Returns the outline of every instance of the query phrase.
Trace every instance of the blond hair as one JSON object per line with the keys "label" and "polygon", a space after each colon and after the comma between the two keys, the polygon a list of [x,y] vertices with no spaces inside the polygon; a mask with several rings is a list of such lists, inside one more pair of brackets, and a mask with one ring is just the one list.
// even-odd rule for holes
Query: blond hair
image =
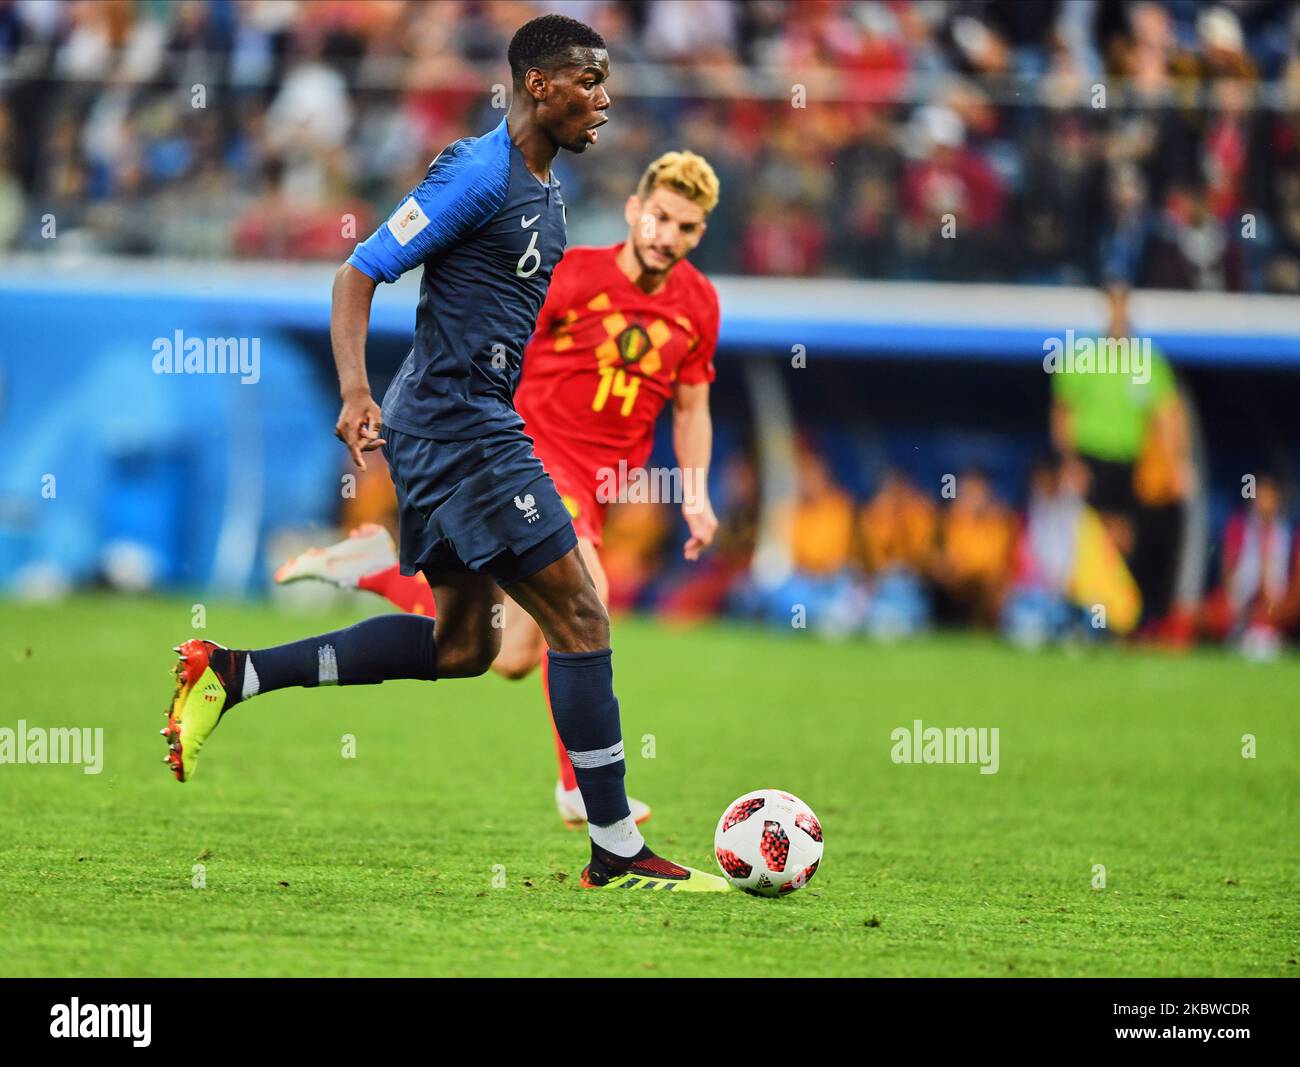
{"label": "blond hair", "polygon": [[645,200],[657,187],[665,187],[687,198],[702,208],[706,213],[712,211],[718,202],[720,184],[714,169],[701,155],[688,151],[670,151],[660,156],[647,167],[639,182],[636,195],[638,199]]}

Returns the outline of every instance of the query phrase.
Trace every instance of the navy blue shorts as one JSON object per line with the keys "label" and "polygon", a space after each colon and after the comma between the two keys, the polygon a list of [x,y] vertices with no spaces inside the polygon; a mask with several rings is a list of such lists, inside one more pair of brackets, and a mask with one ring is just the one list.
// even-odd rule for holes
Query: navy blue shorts
{"label": "navy blue shorts", "polygon": [[479,439],[443,441],[419,437],[385,426],[383,449],[398,497],[400,528],[399,561],[404,575],[422,571],[428,576],[468,571],[488,574],[503,588],[535,574],[576,547],[577,541],[570,514],[534,452],[531,440],[519,429],[496,430]]}

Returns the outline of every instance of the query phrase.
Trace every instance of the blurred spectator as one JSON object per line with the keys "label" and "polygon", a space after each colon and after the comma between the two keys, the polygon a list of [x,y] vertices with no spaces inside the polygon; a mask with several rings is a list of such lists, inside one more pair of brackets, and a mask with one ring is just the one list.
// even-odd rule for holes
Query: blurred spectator
{"label": "blurred spectator", "polygon": [[1227,78],[1253,80],[1256,76],[1255,65],[1246,52],[1244,37],[1238,16],[1225,4],[1213,6],[1203,6],[1196,16],[1197,49],[1180,52],[1172,66],[1178,76],[1205,79]]}
{"label": "blurred spectator", "polygon": [[[1248,245],[1260,248],[1259,275],[1254,279],[1257,285],[1271,291],[1300,294],[1300,55],[1292,57],[1288,82],[1284,89],[1283,106],[1272,114],[1264,115],[1254,129],[1245,176],[1247,195],[1258,239]],[[1293,33],[1300,37],[1299,21]]]}
{"label": "blurred spectator", "polygon": [[939,542],[932,570],[937,592],[936,613],[941,622],[973,622],[989,626],[995,620],[1010,578],[1017,527],[1015,515],[995,498],[987,477],[978,469],[969,469],[958,476],[955,496],[939,519]]}
{"label": "blurred spectator", "polygon": [[937,522],[936,510],[931,501],[912,485],[901,471],[892,468],[884,474],[878,493],[859,511],[858,526],[865,570],[870,575],[879,575],[893,571],[905,571],[920,577],[926,576],[934,551]]}
{"label": "blurred spectator", "polygon": [[1180,186],[1171,190],[1153,236],[1141,285],[1152,288],[1241,291],[1245,286],[1244,264],[1241,251],[1227,226],[1211,212],[1206,189]]}
{"label": "blurred spectator", "polygon": [[746,607],[759,613],[774,626],[805,628],[837,635],[847,634],[861,626],[866,598],[864,586],[853,563],[854,531],[854,506],[852,498],[834,479],[824,457],[805,441],[798,447],[796,497],[778,506],[778,523],[788,546],[791,567],[787,576],[774,586],[749,592],[742,598]]}
{"label": "blurred spectator", "polygon": [[1018,255],[1024,258],[1024,269],[1037,271],[1043,281],[1083,285],[1095,276],[1096,221],[1102,214],[1104,176],[1094,132],[1075,113],[1057,118],[1030,136],[1024,160],[1025,186],[1022,201],[1024,240]]}
{"label": "blurred spectator", "polygon": [[888,470],[876,494],[859,512],[858,529],[864,567],[869,577],[870,601],[865,622],[867,631],[877,636],[894,637],[911,635],[929,623],[931,613],[929,598],[924,586],[934,555],[937,524],[936,510],[932,502],[913,486],[900,470]]}
{"label": "blurred spectator", "polygon": [[818,216],[804,204],[797,201],[783,201],[775,197],[764,197],[759,202],[749,221],[742,241],[743,257],[750,273],[764,275],[816,276],[822,269],[826,244],[825,232]]}
{"label": "blurred spectator", "polygon": [[789,529],[792,560],[797,572],[814,579],[826,578],[840,573],[850,562],[853,539],[853,503],[851,497],[835,482],[824,457],[806,443],[800,449],[798,464],[798,487],[796,499],[789,508],[786,520]]}
{"label": "blurred spectator", "polygon": [[929,106],[919,109],[910,129],[916,159],[905,168],[901,199],[906,223],[904,244],[912,260],[928,264],[938,278],[982,277],[1002,219],[1003,190],[999,179],[986,160],[965,146],[965,127],[959,116],[947,107]]}
{"label": "blurred spectator", "polygon": [[24,226],[27,207],[25,194],[18,176],[15,172],[11,149],[13,142],[13,115],[9,109],[0,104],[0,250],[8,249],[16,242]]}
{"label": "blurred spectator", "polygon": [[1300,545],[1296,542],[1294,525],[1287,516],[1282,489],[1274,475],[1263,474],[1256,481],[1254,501],[1231,516],[1224,531],[1222,582],[1207,600],[1203,615],[1205,630],[1215,638],[1237,640],[1246,654],[1266,659],[1276,654],[1282,635],[1293,632],[1300,617]]}
{"label": "blurred spectator", "polygon": [[1131,285],[1135,279],[1145,276],[1148,251],[1155,226],[1148,199],[1147,182],[1140,169],[1129,161],[1112,168],[1107,187],[1109,224],[1101,242],[1100,261],[1103,283],[1107,285]]}
{"label": "blurred spectator", "polygon": [[286,191],[287,182],[279,162],[272,157],[264,166],[261,191],[235,224],[234,249],[239,256],[263,258],[345,259],[357,242],[369,234],[375,221],[368,206],[359,200],[301,200]]}
{"label": "blurred spectator", "polygon": [[1002,608],[1001,629],[1015,643],[1032,647],[1077,632],[1129,634],[1137,624],[1142,601],[1136,582],[1095,511],[1085,503],[1089,474],[1079,459],[1054,457],[1035,464],[1025,522],[1017,541],[1014,585]]}
{"label": "blurred spectator", "polygon": [[[618,92],[599,153],[560,160],[574,242],[603,242],[620,218],[626,176],[664,148],[694,148],[714,159],[725,189],[700,266],[716,272],[1082,284],[1120,276],[1133,285],[1300,292],[1300,50],[1288,5],[1273,3],[992,3],[669,0],[604,0],[571,8],[597,25],[610,44]],[[236,254],[335,259],[340,249],[324,225],[365,200],[374,218],[390,211],[446,143],[491,125],[511,30],[552,3],[395,0],[187,0],[171,3],[51,0],[0,5],[0,237],[41,252],[62,247],[41,237],[39,220],[61,194],[60,237],[73,232],[86,251],[203,256]],[[276,230],[280,197],[316,232],[301,241]],[[1103,68],[1109,96],[1104,108],[1089,101]],[[1242,215],[1254,218],[1254,240],[1241,241]],[[161,210],[183,230],[148,223]],[[953,216],[954,238],[942,236],[943,216]],[[1100,262],[1094,233],[1107,235]]]}
{"label": "blurred spectator", "polygon": [[724,0],[693,0],[689,4],[669,0],[650,0],[644,26],[644,40],[646,51],[652,58],[662,60],[680,60],[704,63],[728,60],[735,56],[738,44],[738,23],[741,13],[737,6]]}
{"label": "blurred spectator", "polygon": [[1017,544],[1015,574],[1017,584],[1065,598],[1077,561],[1077,528],[1088,476],[1078,460],[1062,460],[1057,457],[1039,461],[1031,471],[1030,492],[1025,522]]}

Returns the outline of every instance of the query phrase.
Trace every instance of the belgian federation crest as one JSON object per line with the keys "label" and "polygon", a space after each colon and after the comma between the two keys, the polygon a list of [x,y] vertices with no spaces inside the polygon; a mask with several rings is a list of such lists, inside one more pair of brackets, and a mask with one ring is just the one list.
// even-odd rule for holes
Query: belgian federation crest
{"label": "belgian federation crest", "polygon": [[645,329],[637,323],[625,328],[619,335],[617,339],[618,350],[624,365],[637,363],[651,347],[651,341]]}

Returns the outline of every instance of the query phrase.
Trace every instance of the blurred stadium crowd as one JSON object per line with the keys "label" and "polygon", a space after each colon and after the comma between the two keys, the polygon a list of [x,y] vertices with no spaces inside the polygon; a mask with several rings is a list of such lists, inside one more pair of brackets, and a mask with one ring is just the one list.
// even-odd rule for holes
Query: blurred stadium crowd
{"label": "blurred stadium crowd", "polygon": [[[1179,650],[1201,640],[1229,643],[1251,659],[1272,659],[1300,624],[1300,554],[1282,485],[1272,474],[1262,475],[1253,495],[1232,512],[1222,532],[1223,555],[1206,595],[1182,601],[1177,592],[1176,529],[1184,499],[1157,486],[1158,449],[1148,449],[1138,473],[1140,491],[1123,513],[1096,499],[1088,457],[1070,453],[1045,454],[1034,465],[1027,499],[1021,508],[1000,498],[990,478],[976,466],[953,475],[951,498],[937,500],[900,469],[886,470],[874,494],[860,501],[836,481],[824,457],[807,443],[800,450],[798,495],[788,508],[790,569],[780,580],[766,584],[733,563],[729,544],[697,574],[672,570],[649,600],[670,616],[688,617],[719,608],[781,627],[799,625],[837,637],[860,633],[883,638],[905,637],[935,627],[968,626],[994,630],[1021,647],[1127,638]],[[640,544],[616,525],[611,582],[628,543]],[[731,501],[732,530],[745,531],[744,513]],[[652,565],[627,569],[631,576],[658,574]]]}
{"label": "blurred stadium crowd", "polygon": [[[503,0],[0,0],[0,248],[173,256],[340,259],[415,182],[445,143],[496,123],[487,100],[505,77],[504,50],[511,31],[540,10],[562,11],[593,23],[612,46],[614,118],[590,159],[561,161],[574,244],[611,242],[622,234],[622,201],[647,160],[666,148],[692,147],[714,162],[724,196],[696,262],[708,272],[1088,284],[1119,278],[1146,287],[1300,292],[1300,8],[1280,0],[1121,2],[1114,0],[798,0],[664,0],[525,3]],[[951,213],[957,239],[944,238],[938,221]],[[57,220],[59,242],[49,242],[48,216]]]}

